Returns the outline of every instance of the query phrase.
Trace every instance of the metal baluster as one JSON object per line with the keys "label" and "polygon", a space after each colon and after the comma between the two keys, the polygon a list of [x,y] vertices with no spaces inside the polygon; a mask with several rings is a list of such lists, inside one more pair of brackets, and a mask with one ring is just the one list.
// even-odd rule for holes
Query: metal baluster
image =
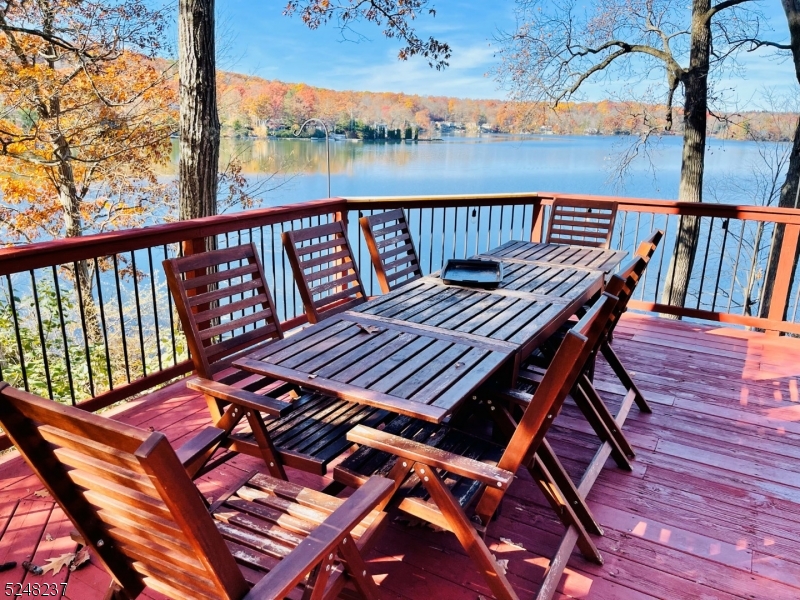
{"label": "metal baluster", "polygon": [[132,268],[136,310],[138,326],[138,333],[140,346],[142,366],[142,375],[143,377],[147,375],[146,361],[146,354],[144,342],[143,329],[138,284],[138,272],[136,266],[135,251],[131,251]]}
{"label": "metal baluster", "polygon": [[159,321],[159,316],[157,308],[156,285],[153,266],[152,251],[152,247],[147,247],[151,292],[152,296],[153,310],[154,325],[157,350],[157,355],[159,370],[163,369],[161,350],[160,328]]}
{"label": "metal baluster", "polygon": [[[628,211],[623,211],[623,218],[620,233],[620,244],[617,248],[624,249],[624,241],[626,229],[626,224]],[[635,236],[634,238],[634,244],[635,242]],[[613,237],[613,231],[612,234]]]}
{"label": "metal baluster", "polygon": [[47,345],[43,326],[36,282],[34,271],[31,268],[30,273],[35,312],[36,314],[44,368],[49,398],[54,399],[50,374],[49,363],[47,353]]}
{"label": "metal baluster", "polygon": [[728,231],[729,219],[724,219],[722,223],[723,231],[724,229],[723,239],[718,268],[712,302],[712,306],[711,310],[714,311],[716,306],[716,300],[719,287],[719,283],[720,279],[725,247],[727,239]]}
{"label": "metal baluster", "polygon": [[70,393],[71,402],[74,407],[76,400],[69,348],[69,343],[66,330],[60,287],[56,266],[52,265],[52,272],[58,308],[60,326],[64,351],[64,357]]}
{"label": "metal baluster", "polygon": [[457,246],[457,238],[458,216],[458,207],[454,207],[454,217],[453,240],[453,258],[456,258],[457,252],[456,248]]}
{"label": "metal baluster", "polygon": [[434,230],[434,224],[435,210],[434,208],[430,208],[431,217],[430,220],[431,225],[429,243],[429,265],[428,272],[429,274],[433,272],[432,257],[433,248]]}
{"label": "metal baluster", "polygon": [[113,267],[114,265],[115,283],[118,308],[120,320],[120,327],[122,339],[123,351],[125,367],[127,382],[130,383],[131,379],[125,327],[123,309],[121,298],[120,279],[118,268],[118,263],[117,254],[113,254],[112,257]]}
{"label": "metal baluster", "polygon": [[730,313],[732,302],[733,292],[734,290],[740,257],[744,233],[745,223],[742,219],[742,226],[738,245],[737,250],[736,260],[735,261],[731,279],[731,284],[729,292],[729,299],[727,308],[726,312]]}
{"label": "metal baluster", "polygon": [[493,206],[489,205],[488,209],[489,215],[489,219],[487,235],[487,246],[486,251],[488,252],[491,247],[492,220],[493,216]]}
{"label": "metal baluster", "polygon": [[78,262],[73,262],[73,271],[75,279],[74,283],[78,298],[79,313],[81,321],[81,327],[84,344],[85,355],[87,366],[89,388],[91,397],[95,396],[94,380],[92,363],[87,330],[83,298],[81,288],[78,277]]}
{"label": "metal baluster", "polygon": [[[654,302],[658,303],[659,295],[659,289],[661,281],[661,276],[663,268],[663,264],[666,253],[665,247],[666,243],[662,244],[662,253],[658,271],[657,278],[656,290],[654,298]],[[668,240],[669,220],[669,216],[665,214],[664,241]]]}
{"label": "metal baluster", "polygon": [[715,221],[715,217],[711,217],[711,218],[705,251],[698,295],[696,306],[698,310],[700,307],[702,294],[709,253],[710,242],[712,237],[714,221]]}
{"label": "metal baluster", "polygon": [[[178,364],[176,344],[176,333],[172,302],[172,294],[167,292],[168,307],[168,311],[171,335],[171,341],[173,356],[173,365]],[[166,243],[163,247],[165,261],[168,257],[168,249]],[[180,253],[181,246],[179,243],[178,249]]]}
{"label": "metal baluster", "polygon": [[20,335],[20,327],[15,302],[15,298],[11,278],[8,274],[6,276],[9,292],[10,305],[12,313],[12,317],[14,324],[14,328],[20,364],[21,373],[23,380],[24,389],[29,392],[29,385],[27,377],[27,368],[25,362],[23,348]]}

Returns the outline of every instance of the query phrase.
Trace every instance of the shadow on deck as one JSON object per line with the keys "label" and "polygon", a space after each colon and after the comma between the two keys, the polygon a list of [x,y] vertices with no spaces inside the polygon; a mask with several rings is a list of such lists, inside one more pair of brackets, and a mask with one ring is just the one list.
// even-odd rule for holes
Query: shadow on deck
{"label": "shadow on deck", "polygon": [[[560,585],[558,598],[637,599],[755,598],[796,600],[800,595],[800,395],[800,341],[725,328],[713,328],[628,313],[616,330],[615,347],[653,406],[653,415],[643,415],[634,407],[624,429],[637,452],[633,473],[622,472],[610,461],[587,498],[606,534],[596,540],[605,560],[605,566],[591,565],[575,552]],[[5,593],[7,583],[67,584],[64,597],[81,600],[102,599],[110,578],[95,564],[70,574],[65,567],[57,576],[26,574],[19,565],[26,559],[40,565],[76,548],[67,535],[71,526],[49,496],[40,497],[41,484],[14,451],[0,460],[0,562],[17,561],[17,568],[0,573],[0,590]],[[377,543],[370,562],[385,598],[425,598],[470,599],[491,594],[453,536],[393,521]],[[521,473],[504,501],[501,517],[489,527],[491,547],[498,559],[508,560],[509,578],[521,597],[532,597],[558,542],[563,530],[526,472]],[[161,430],[176,444],[209,421],[204,400],[177,384],[106,413],[129,424]],[[568,469],[580,474],[599,444],[574,406],[568,403],[548,437]],[[211,497],[245,471],[261,468],[258,460],[241,455],[198,481],[203,493]],[[596,386],[611,405],[620,402],[622,389],[599,360]],[[290,479],[320,488],[326,482],[321,478],[290,470]]]}

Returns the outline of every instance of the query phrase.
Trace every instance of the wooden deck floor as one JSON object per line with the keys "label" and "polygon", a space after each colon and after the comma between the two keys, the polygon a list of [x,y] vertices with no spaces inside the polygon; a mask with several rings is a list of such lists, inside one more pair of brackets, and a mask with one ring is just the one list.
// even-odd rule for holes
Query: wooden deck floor
{"label": "wooden deck floor", "polygon": [[[712,328],[628,314],[617,330],[615,348],[632,371],[655,410],[651,416],[632,410],[625,429],[638,454],[633,473],[622,472],[609,463],[589,496],[590,505],[606,532],[597,542],[606,562],[599,568],[574,554],[559,588],[560,598],[623,599],[663,598],[668,600],[753,598],[797,600],[800,588],[800,342],[729,329]],[[482,580],[451,535],[393,521],[369,558],[385,598],[439,598],[451,600],[491,597]],[[31,560],[37,564],[75,549],[67,536],[70,525],[50,497],[37,495],[43,487],[14,452],[0,460],[0,562]],[[489,528],[491,546],[498,559],[507,559],[510,579],[521,597],[532,597],[563,530],[526,474],[520,473],[504,503],[501,517]],[[204,402],[178,385],[115,410],[114,419],[164,431],[175,444],[208,422]],[[67,582],[65,597],[75,600],[100,599],[110,579],[97,565],[53,577],[27,574],[20,567],[0,574],[0,590],[8,583]],[[577,470],[587,463],[597,445],[574,406],[566,406],[549,438],[568,467]],[[210,496],[243,471],[260,467],[255,459],[239,457],[201,479],[202,491]],[[620,400],[619,390],[600,361],[597,386],[611,404]],[[319,487],[325,481],[293,471],[290,478]]]}

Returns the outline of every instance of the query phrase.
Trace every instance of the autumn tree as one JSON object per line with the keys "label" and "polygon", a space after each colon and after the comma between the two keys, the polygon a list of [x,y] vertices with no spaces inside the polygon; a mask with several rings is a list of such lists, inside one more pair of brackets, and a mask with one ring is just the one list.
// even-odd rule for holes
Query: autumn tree
{"label": "autumn tree", "polygon": [[[172,94],[162,62],[151,59],[162,46],[164,18],[143,0],[121,0],[100,2],[48,0],[33,2],[8,0],[0,10],[0,167],[4,174],[0,181],[0,230],[6,240],[30,242],[44,238],[81,236],[89,226],[93,231],[135,225],[151,215],[160,198],[145,192],[144,186],[156,183],[155,167],[169,158],[169,135],[174,129]],[[91,303],[92,273],[88,263],[79,263],[76,276],[85,301]]]}
{"label": "autumn tree", "polygon": [[[220,126],[216,96],[216,74],[214,0],[178,0],[180,137],[181,151],[179,163],[179,194],[180,218],[186,219],[216,214],[217,176],[219,154]],[[359,21],[370,22],[382,28],[384,35],[402,42],[398,58],[404,61],[416,55],[425,58],[433,68],[440,69],[447,66],[451,51],[449,46],[432,37],[425,40],[418,36],[413,25],[421,14],[436,15],[430,0],[289,0],[284,11],[286,15],[298,14],[309,28],[314,29],[332,21],[344,30],[350,30]]]}
{"label": "autumn tree", "polygon": [[[544,100],[556,105],[575,96],[589,84],[601,81],[654,81],[656,76],[662,80],[665,130],[672,129],[676,93],[684,100],[682,117],[684,139],[678,200],[685,202],[702,202],[705,148],[709,101],[714,99],[712,78],[733,61],[740,50],[751,48],[751,41],[758,36],[761,21],[755,0],[692,0],[690,7],[675,0],[606,0],[593,4],[586,12],[572,0],[556,0],[546,4],[533,0],[517,0],[518,29],[502,38],[500,78],[520,98]],[[685,302],[695,256],[700,221],[698,217],[683,216],[681,220],[662,298],[662,303],[682,306]],[[659,129],[657,124],[645,133],[644,140]]]}

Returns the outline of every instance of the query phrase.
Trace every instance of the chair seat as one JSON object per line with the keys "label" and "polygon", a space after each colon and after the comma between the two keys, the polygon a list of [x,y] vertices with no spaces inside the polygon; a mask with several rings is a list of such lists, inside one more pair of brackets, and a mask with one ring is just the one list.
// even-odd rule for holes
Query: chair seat
{"label": "chair seat", "polygon": [[[251,474],[244,483],[239,482],[210,507],[215,523],[248,582],[252,585],[256,583],[307,537],[335,510],[343,504],[345,500],[263,474]],[[369,544],[382,523],[385,513],[375,509],[350,532],[357,546],[362,552]],[[301,598],[303,593],[302,584],[290,598]]]}
{"label": "chair seat", "polygon": [[[324,475],[327,471],[327,465],[354,444],[345,439],[347,434],[357,423],[376,428],[394,415],[388,411],[354,403],[321,394],[301,390],[301,396],[293,401],[294,409],[286,416],[266,421],[267,431],[282,461],[288,466]],[[232,434],[235,449],[254,456],[262,456],[253,434],[245,424],[243,429]]]}
{"label": "chair seat", "polygon": [[[492,465],[496,465],[503,453],[503,447],[490,441],[447,425],[439,425],[405,416],[397,416],[387,423],[382,431]],[[334,479],[347,485],[359,486],[374,474],[389,475],[398,458],[388,453],[362,446],[334,468]],[[417,512],[414,508],[435,513],[439,511],[416,475],[411,475],[401,486],[392,502],[402,509]],[[437,470],[438,475],[463,508],[468,506],[482,488],[482,484],[469,478],[453,475],[443,470]],[[437,518],[434,523],[447,528],[446,524],[439,523]]]}

